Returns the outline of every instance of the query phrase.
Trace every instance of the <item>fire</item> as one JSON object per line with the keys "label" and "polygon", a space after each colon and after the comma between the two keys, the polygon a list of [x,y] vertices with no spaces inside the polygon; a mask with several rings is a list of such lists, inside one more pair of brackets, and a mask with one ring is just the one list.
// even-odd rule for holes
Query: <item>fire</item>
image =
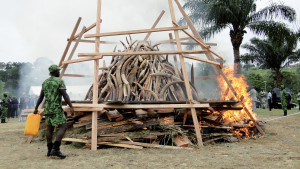
{"label": "fire", "polygon": [[241,101],[243,97],[243,104],[239,105],[239,107],[241,107],[245,106],[246,107],[241,110],[237,111],[227,111],[222,114],[222,119],[227,122],[236,123],[243,123],[244,121],[248,121],[251,119],[250,118],[245,109],[245,108],[248,109],[253,118],[256,119],[256,115],[257,114],[253,113],[252,106],[252,98],[250,98],[249,94],[247,91],[248,85],[247,85],[245,76],[241,75],[238,77],[235,76],[232,68],[230,67],[226,67],[223,72],[227,78],[230,82],[237,94],[237,96],[235,96],[233,92],[230,89],[224,78],[221,75],[217,77],[217,80],[219,84],[220,90],[221,88],[220,95],[222,96],[221,99],[226,100],[230,100],[235,99],[233,100]]}

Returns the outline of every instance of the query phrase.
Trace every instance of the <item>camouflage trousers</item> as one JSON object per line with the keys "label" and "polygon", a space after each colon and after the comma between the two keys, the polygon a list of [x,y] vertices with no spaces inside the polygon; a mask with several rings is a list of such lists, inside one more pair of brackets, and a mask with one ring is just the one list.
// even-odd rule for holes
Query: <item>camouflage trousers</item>
{"label": "camouflage trousers", "polygon": [[49,126],[58,126],[58,125],[66,123],[66,117],[64,113],[57,113],[55,114],[45,115],[46,119],[46,125]]}
{"label": "camouflage trousers", "polygon": [[281,104],[283,111],[287,111],[287,103],[286,102],[282,102]]}
{"label": "camouflage trousers", "polygon": [[1,107],[1,119],[6,119],[7,115],[7,109],[9,108],[5,107]]}

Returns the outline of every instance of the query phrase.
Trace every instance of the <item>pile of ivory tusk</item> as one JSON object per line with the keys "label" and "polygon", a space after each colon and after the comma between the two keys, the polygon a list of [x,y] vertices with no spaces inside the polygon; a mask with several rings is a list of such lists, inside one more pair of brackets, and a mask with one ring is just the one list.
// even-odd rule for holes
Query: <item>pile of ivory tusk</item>
{"label": "pile of ivory tusk", "polygon": [[[131,55],[127,56],[117,56],[113,57],[111,63],[107,69],[99,75],[99,84],[98,101],[120,101],[124,102],[137,101],[186,101],[187,99],[186,89],[184,84],[183,77],[179,69],[168,61],[168,56],[160,55]],[[138,43],[134,42],[128,42],[127,40],[128,46],[121,42],[125,48],[124,52],[145,51],[159,51],[157,45],[151,46],[149,42],[143,41]],[[92,100],[93,96],[93,88],[92,85],[86,96],[85,100]],[[193,99],[198,100],[198,95],[196,90],[191,84]]]}

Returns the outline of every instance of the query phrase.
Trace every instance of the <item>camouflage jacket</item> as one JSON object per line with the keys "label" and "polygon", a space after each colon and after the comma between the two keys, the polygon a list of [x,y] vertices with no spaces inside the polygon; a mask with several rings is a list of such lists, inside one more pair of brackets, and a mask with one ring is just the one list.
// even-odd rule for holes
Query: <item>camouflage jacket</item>
{"label": "camouflage jacket", "polygon": [[42,89],[44,93],[45,97],[44,111],[45,115],[49,115],[59,113],[63,113],[62,104],[62,96],[59,90],[62,89],[67,89],[63,80],[57,77],[51,76],[51,77],[45,80],[42,85]]}

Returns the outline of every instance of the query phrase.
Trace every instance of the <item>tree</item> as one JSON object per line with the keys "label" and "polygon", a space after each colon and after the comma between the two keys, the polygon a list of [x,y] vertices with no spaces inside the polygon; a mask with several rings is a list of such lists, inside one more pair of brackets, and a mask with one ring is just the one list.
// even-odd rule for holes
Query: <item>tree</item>
{"label": "tree", "polygon": [[268,37],[267,39],[263,39],[253,38],[249,41],[252,43],[241,46],[249,51],[249,53],[244,54],[241,58],[243,62],[247,63],[250,61],[255,62],[262,68],[269,68],[273,70],[275,74],[274,78],[275,82],[275,86],[278,87],[282,84],[282,80],[283,76],[281,72],[282,67],[287,64],[299,61],[300,57],[300,49],[296,50],[298,40],[299,36],[298,34],[286,28],[290,35],[287,35],[283,38]]}
{"label": "tree", "polygon": [[215,34],[221,32],[223,29],[228,28],[230,29],[230,36],[234,54],[234,62],[237,66],[236,72],[241,74],[240,59],[240,47],[242,43],[244,34],[247,33],[246,28],[250,29],[253,32],[260,35],[276,36],[279,38],[286,34],[285,29],[281,29],[283,24],[271,20],[276,17],[281,17],[282,19],[286,19],[291,22],[295,20],[296,16],[296,13],[294,9],[289,7],[282,4],[277,4],[273,3],[259,11],[256,12],[256,5],[255,0],[185,0],[186,2],[183,7],[189,10],[190,12],[189,16],[191,20],[199,26],[204,26],[200,33],[204,38],[209,38]]}

